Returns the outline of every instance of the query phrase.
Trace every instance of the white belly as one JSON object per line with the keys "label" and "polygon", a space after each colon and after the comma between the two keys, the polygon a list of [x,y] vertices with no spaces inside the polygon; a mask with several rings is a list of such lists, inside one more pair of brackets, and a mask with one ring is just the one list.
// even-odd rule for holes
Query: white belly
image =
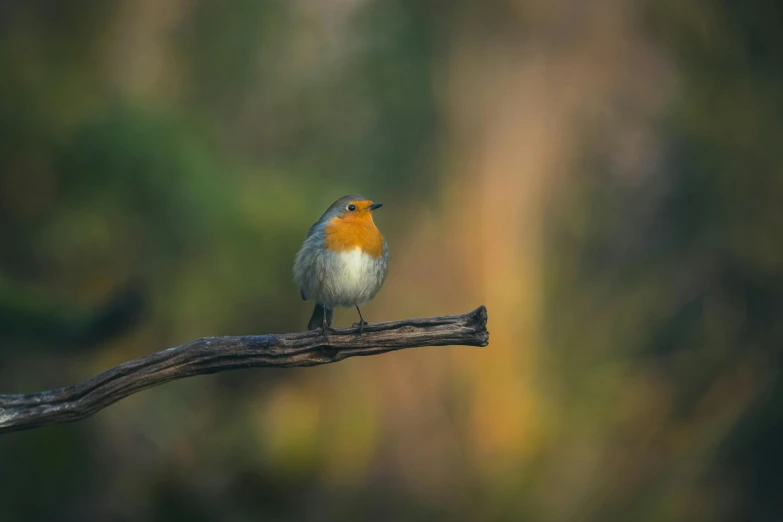
{"label": "white belly", "polygon": [[377,291],[382,281],[380,266],[380,260],[369,255],[358,247],[352,250],[333,254],[327,263],[324,285],[326,291],[323,300],[324,304],[335,306],[351,306],[363,303],[371,299]]}

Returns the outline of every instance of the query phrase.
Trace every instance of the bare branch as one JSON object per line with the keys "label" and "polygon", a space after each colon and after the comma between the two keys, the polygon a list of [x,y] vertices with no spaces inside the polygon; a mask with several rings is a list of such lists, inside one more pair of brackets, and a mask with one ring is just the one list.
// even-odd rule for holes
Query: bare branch
{"label": "bare branch", "polygon": [[337,362],[349,357],[379,354],[404,348],[453,345],[486,346],[488,342],[486,307],[482,306],[465,315],[412,319],[366,325],[360,337],[355,327],[328,331],[326,337],[320,331],[275,335],[216,337],[200,339],[124,363],[78,384],[54,390],[28,394],[0,395],[0,433],[15,431],[80,420],[136,392],[177,379],[240,368],[312,366]]}

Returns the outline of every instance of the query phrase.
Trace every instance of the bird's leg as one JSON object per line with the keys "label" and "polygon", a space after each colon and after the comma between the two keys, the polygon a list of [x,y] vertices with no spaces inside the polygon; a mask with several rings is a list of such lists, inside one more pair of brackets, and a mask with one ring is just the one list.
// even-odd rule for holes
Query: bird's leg
{"label": "bird's leg", "polygon": [[327,310],[325,306],[323,308],[324,312],[323,315],[322,328],[322,332],[325,338],[326,337],[326,331],[329,326],[327,320]]}
{"label": "bird's leg", "polygon": [[359,322],[354,324],[353,326],[357,326],[358,324],[359,330],[359,335],[361,335],[363,331],[363,326],[370,324],[365,321],[364,320],[361,312],[358,306],[356,304],[356,308],[360,318]]}
{"label": "bird's leg", "polygon": [[332,359],[338,354],[338,348],[329,346],[329,339],[327,335],[327,331],[330,327],[327,319],[328,313],[327,309],[324,305],[324,313],[322,325],[322,333],[326,341],[326,345],[320,348],[323,354]]}

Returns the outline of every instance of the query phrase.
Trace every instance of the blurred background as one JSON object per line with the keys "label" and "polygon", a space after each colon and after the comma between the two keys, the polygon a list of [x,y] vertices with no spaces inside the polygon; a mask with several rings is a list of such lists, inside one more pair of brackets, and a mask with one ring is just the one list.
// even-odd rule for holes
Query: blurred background
{"label": "blurred background", "polygon": [[[490,346],[409,350],[309,369],[245,370],[187,379],[134,395],[82,422],[0,436],[0,521],[70,521],[443,520],[472,521],[770,521],[783,519],[783,392],[779,375],[783,342],[783,9],[777,0],[683,2],[679,0],[485,0],[481,2],[428,0],[70,0],[1,0],[0,10],[0,393],[32,392],[71,384],[129,359],[205,336],[301,331],[311,313],[292,281],[291,264],[308,228],[337,197],[354,192],[385,204],[375,217],[391,248],[390,274],[379,296],[363,310],[369,321],[466,312],[484,303],[489,309]],[[347,310],[336,315],[339,326],[356,320]]]}

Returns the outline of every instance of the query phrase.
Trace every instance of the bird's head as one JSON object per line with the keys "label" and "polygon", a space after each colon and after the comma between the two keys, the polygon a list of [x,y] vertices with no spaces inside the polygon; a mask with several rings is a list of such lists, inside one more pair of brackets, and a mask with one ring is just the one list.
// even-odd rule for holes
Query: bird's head
{"label": "bird's head", "polygon": [[367,223],[373,223],[372,215],[374,211],[381,207],[382,204],[374,202],[359,195],[348,195],[339,199],[334,203],[330,207],[325,214],[326,219],[339,219],[347,224],[354,223],[358,224]]}

